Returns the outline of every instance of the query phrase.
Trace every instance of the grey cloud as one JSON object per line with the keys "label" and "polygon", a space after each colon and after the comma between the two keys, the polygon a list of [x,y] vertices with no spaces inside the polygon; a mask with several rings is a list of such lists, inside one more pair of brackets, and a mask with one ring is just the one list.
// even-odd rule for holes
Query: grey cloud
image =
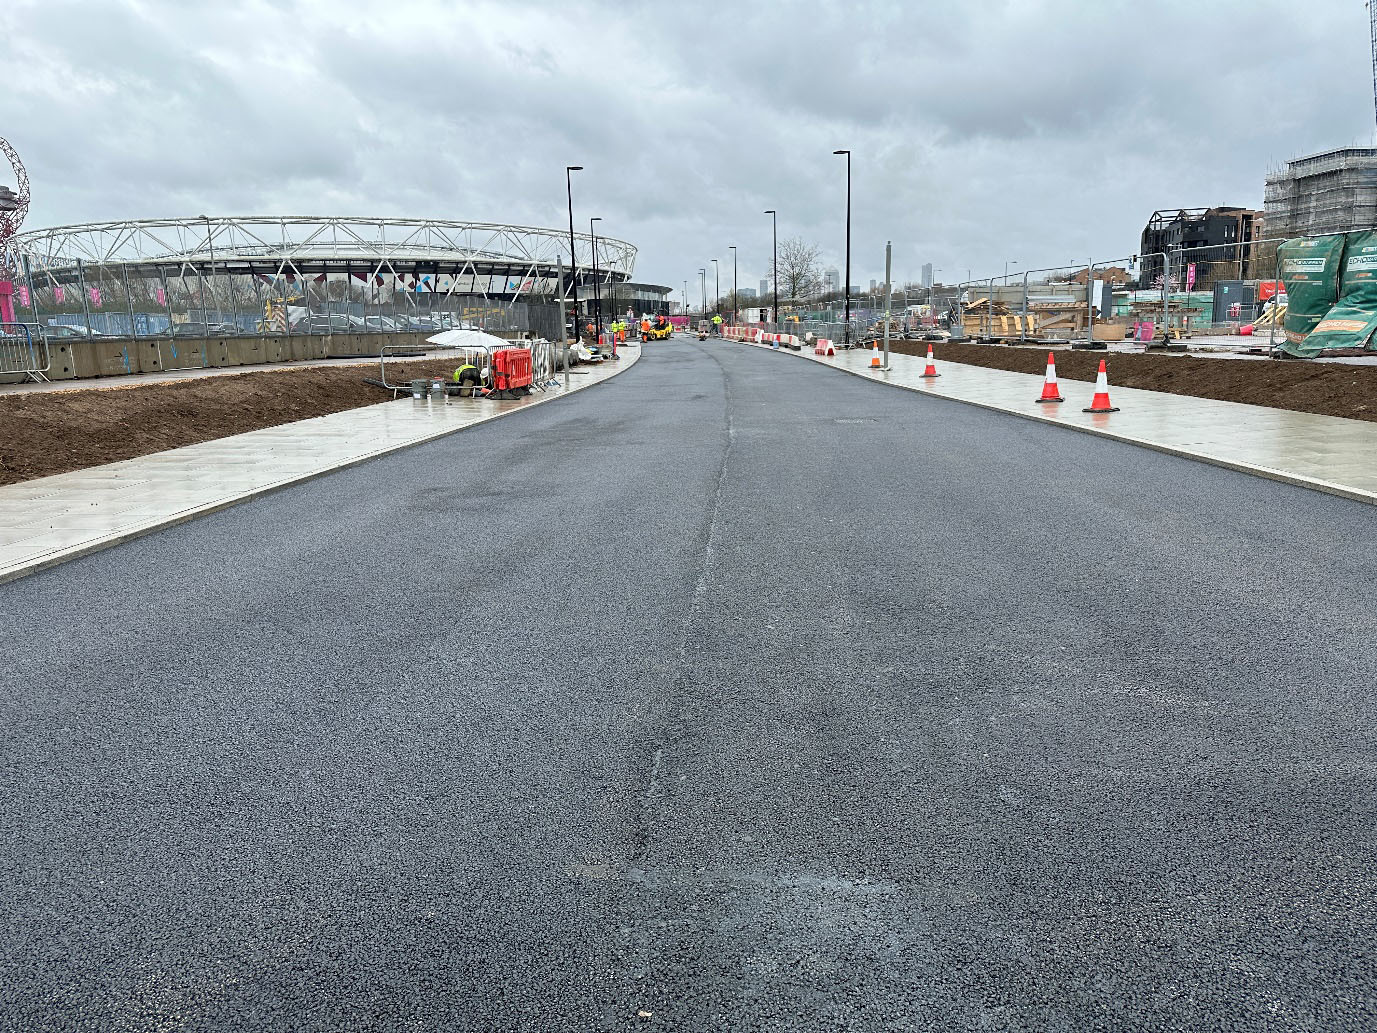
{"label": "grey cloud", "polygon": [[1298,5],[1277,0],[1143,3],[1042,0],[836,4],[787,2],[686,7],[652,2],[446,3],[285,2],[206,5],[18,0],[11,45],[21,67],[4,127],[35,175],[31,225],[204,211],[423,215],[564,225],[564,164],[588,167],[576,180],[576,222],[601,214],[605,231],[639,246],[638,276],[675,285],[737,243],[745,285],[764,275],[770,243],[765,207],[780,209],[780,233],[818,241],[829,264],[842,264],[845,176],[834,147],[854,150],[854,280],[879,276],[885,239],[895,241],[896,275],[915,275],[924,260],[955,274],[999,272],[1008,258],[1030,266],[1129,253],[1154,207],[1220,203],[1259,204],[1266,169],[1305,151],[1368,139],[1372,122],[1365,11],[1345,0]]}

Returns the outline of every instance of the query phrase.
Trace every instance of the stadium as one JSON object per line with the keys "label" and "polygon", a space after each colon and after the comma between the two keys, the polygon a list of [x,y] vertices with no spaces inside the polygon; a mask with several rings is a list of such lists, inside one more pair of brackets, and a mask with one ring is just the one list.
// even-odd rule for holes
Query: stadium
{"label": "stadium", "polygon": [[631,284],[637,248],[621,239],[574,233],[558,230],[515,225],[444,220],[297,216],[204,217],[138,220],[62,226],[15,235],[8,247],[16,275],[15,310],[18,321],[41,327],[69,328],[71,335],[211,337],[262,334],[330,334],[429,330],[463,323],[556,336],[560,277],[572,271],[582,313],[602,302],[629,302],[639,310],[656,311],[669,289]]}

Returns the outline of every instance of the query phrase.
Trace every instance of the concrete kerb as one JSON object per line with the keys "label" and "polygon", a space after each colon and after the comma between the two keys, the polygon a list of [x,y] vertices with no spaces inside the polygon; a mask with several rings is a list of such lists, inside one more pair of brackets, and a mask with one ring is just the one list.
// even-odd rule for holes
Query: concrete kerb
{"label": "concrete kerb", "polygon": [[[806,353],[784,352],[792,357],[806,359],[826,368],[891,388],[922,396],[938,398],[948,402],[967,405],[1013,416],[1033,422],[1101,437],[1150,449],[1155,451],[1334,495],[1377,506],[1377,493],[1263,466],[1153,441],[1105,429],[1077,425],[995,404],[940,394],[935,391],[891,382],[869,375],[867,371],[852,370],[821,361]],[[750,346],[775,354],[781,353],[767,346],[743,342]]]}
{"label": "concrete kerb", "polygon": [[[292,476],[158,519],[147,524],[113,533],[0,571],[1,585],[152,533],[230,508],[256,498],[270,494],[413,447],[443,438],[495,420],[521,413],[537,405],[554,401],[608,382],[634,366],[641,356],[639,349],[634,353],[625,353],[610,374],[596,381],[571,387],[570,391],[543,397],[532,396],[528,404],[482,417],[458,427],[450,427],[331,464],[323,468]],[[394,401],[376,404],[399,404]]]}

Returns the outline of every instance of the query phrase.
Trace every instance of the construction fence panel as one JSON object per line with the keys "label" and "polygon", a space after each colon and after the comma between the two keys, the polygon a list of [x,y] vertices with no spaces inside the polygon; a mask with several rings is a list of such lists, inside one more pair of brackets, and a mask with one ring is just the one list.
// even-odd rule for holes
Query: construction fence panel
{"label": "construction fence panel", "polygon": [[45,340],[34,332],[38,329],[21,323],[0,323],[0,374],[19,374],[28,377],[40,378],[49,370],[51,362],[49,350]]}
{"label": "construction fence panel", "polygon": [[1151,286],[1166,294],[1162,308],[1174,330],[1185,332],[1236,332],[1245,326],[1252,325],[1265,315],[1276,276],[1277,247],[1283,242],[1280,238],[1266,238],[1255,241],[1175,249],[1167,255],[1168,280],[1163,284],[1160,266]]}
{"label": "construction fence panel", "polygon": [[409,288],[391,278],[351,269],[304,275],[287,263],[266,272],[230,270],[208,258],[182,262],[180,266],[157,268],[81,259],[43,266],[26,259],[15,302],[24,321],[39,328],[54,326],[80,328],[85,336],[218,338],[249,335],[324,335],[407,332],[426,333],[468,325],[491,331],[524,331],[552,338],[560,333],[556,303],[547,294],[481,294],[482,280],[465,285],[465,292]]}

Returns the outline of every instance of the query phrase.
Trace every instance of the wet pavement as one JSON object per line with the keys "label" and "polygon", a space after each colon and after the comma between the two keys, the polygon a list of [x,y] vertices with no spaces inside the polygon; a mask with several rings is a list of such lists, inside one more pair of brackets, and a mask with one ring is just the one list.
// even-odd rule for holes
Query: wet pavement
{"label": "wet pavement", "polygon": [[1260,1030],[1370,1030],[1377,1012],[1377,734],[1372,675],[1377,666],[1377,511],[1365,504],[937,397],[896,390],[755,348],[679,339],[648,347],[638,365],[597,388],[332,474],[0,586],[8,626],[0,686],[0,1028],[30,1030]]}

